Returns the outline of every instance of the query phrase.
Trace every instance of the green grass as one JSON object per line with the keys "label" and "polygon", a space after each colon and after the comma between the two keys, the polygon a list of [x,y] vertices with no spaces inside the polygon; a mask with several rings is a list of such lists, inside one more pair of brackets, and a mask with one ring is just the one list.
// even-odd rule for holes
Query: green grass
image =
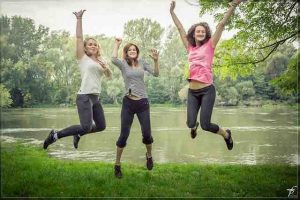
{"label": "green grass", "polygon": [[250,166],[246,165],[180,164],[155,164],[153,171],[147,171],[144,166],[124,163],[122,166],[123,170],[123,179],[117,179],[113,176],[113,163],[60,160],[49,156],[47,152],[36,146],[30,146],[18,143],[5,143],[1,142],[1,197],[129,197],[231,197],[287,197],[288,193],[287,189],[297,184],[297,166],[281,165],[260,165]]}

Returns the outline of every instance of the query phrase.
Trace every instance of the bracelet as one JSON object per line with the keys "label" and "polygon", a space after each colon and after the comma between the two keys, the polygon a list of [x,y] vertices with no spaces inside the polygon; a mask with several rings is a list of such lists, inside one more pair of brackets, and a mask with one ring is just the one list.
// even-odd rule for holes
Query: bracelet
{"label": "bracelet", "polygon": [[82,17],[77,17],[77,19],[82,19]]}

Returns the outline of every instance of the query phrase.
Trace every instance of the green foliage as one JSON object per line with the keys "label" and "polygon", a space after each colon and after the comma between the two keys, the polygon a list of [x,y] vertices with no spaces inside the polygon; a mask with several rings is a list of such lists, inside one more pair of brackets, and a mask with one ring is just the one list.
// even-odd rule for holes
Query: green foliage
{"label": "green foliage", "polygon": [[[1,16],[0,20],[1,24],[0,42],[1,58],[1,76],[0,83],[9,91],[14,107],[30,107],[38,105],[64,104],[75,105],[76,96],[81,80],[75,56],[75,40],[67,31],[53,31],[48,34],[48,28],[41,26],[36,26],[31,19],[14,16],[14,17]],[[289,100],[297,97],[297,86],[299,78],[295,76],[299,66],[295,58],[290,60],[297,50],[290,44],[284,44],[278,47],[277,51],[263,62],[254,64],[243,64],[243,62],[251,62],[256,57],[250,47],[257,43],[248,44],[246,40],[236,36],[232,39],[220,42],[216,49],[213,66],[215,85],[218,92],[217,103],[235,105],[254,99],[263,100]],[[124,45],[128,42],[135,42],[141,50],[141,58],[153,65],[153,61],[148,55],[148,49],[157,48],[160,52],[160,76],[157,78],[146,75],[145,80],[149,98],[152,104],[159,103],[179,104],[186,101],[188,66],[187,53],[182,43],[176,27],[161,28],[160,23],[143,18],[127,22],[124,27]],[[124,93],[124,87],[123,78],[119,69],[111,64],[110,60],[114,42],[114,38],[103,35],[87,36],[84,37],[94,37],[101,46],[101,54],[109,63],[113,76],[111,80],[104,78],[102,84],[102,91],[99,97],[103,103],[116,104],[121,103]],[[202,6],[206,9],[215,10],[211,5],[219,7],[225,5],[228,1],[217,2],[203,1]],[[240,6],[252,5],[250,0]],[[264,5],[267,3],[260,3],[254,6]],[[235,24],[237,19],[233,19],[232,23]]]}
{"label": "green foliage", "polygon": [[272,84],[280,88],[280,90],[284,92],[285,94],[294,95],[299,95],[299,88],[298,90],[300,77],[299,72],[300,71],[299,64],[300,54],[299,50],[298,50],[293,57],[289,60],[288,67],[284,72],[283,74],[276,78],[271,81]]}
{"label": "green foliage", "polygon": [[272,79],[277,77],[285,71],[288,65],[288,62],[289,58],[285,56],[280,53],[276,53],[278,54],[273,55],[269,62],[267,63],[267,67],[265,73],[267,74],[268,78]]}
{"label": "green foliage", "polygon": [[244,46],[240,43],[238,43],[235,39],[231,39],[229,40],[223,41],[217,46],[214,59],[213,65],[215,74],[219,77],[224,78],[228,76],[233,77],[231,78],[236,79],[238,75],[244,76],[252,74],[256,66],[250,63],[246,64],[245,63],[241,63],[241,60],[244,60],[251,61],[251,57],[247,56],[247,51]]}
{"label": "green foliage", "polygon": [[[248,0],[248,1],[241,3],[236,10],[235,14],[227,27],[229,30],[233,29],[237,31],[237,33],[234,39],[236,43],[244,47],[244,58],[242,58],[240,63],[255,63],[264,61],[266,57],[281,45],[288,41],[295,41],[299,34],[299,15],[297,14],[298,2],[294,1],[276,0],[277,1],[270,0],[262,1]],[[200,15],[207,13],[215,14],[214,15],[218,21],[223,17],[224,10],[228,8],[228,1],[225,0],[221,1],[200,0]]]}
{"label": "green foliage", "polygon": [[38,47],[44,42],[49,30],[50,29],[40,25],[36,27],[33,20],[28,18],[23,18],[19,16],[14,16],[10,18],[6,16],[1,16],[0,20],[1,28],[1,40],[5,40],[3,46],[1,44],[1,58],[7,59],[11,59],[15,63],[26,54],[28,54],[31,56],[36,54],[40,52]]}
{"label": "green foliage", "polygon": [[234,87],[230,87],[225,90],[225,94],[224,99],[226,103],[224,104],[227,105],[232,106],[236,106],[238,103],[238,97],[239,95],[237,89]]}
{"label": "green foliage", "polygon": [[131,42],[135,44],[139,47],[140,51],[140,57],[144,57],[147,61],[149,61],[148,56],[150,49],[154,48],[159,50],[161,45],[161,38],[164,30],[158,22],[145,18],[140,18],[142,19],[137,19],[128,21],[124,26],[124,40],[123,45],[127,45],[127,42]]}
{"label": "green foliage", "polygon": [[253,84],[253,82],[249,80],[247,81],[245,81],[237,83],[236,88],[238,93],[241,100],[245,100],[250,98],[251,97],[255,95],[255,90]]}
{"label": "green foliage", "polygon": [[0,93],[1,95],[0,108],[4,108],[12,106],[11,105],[12,101],[9,91],[6,89],[4,85],[0,84]]}

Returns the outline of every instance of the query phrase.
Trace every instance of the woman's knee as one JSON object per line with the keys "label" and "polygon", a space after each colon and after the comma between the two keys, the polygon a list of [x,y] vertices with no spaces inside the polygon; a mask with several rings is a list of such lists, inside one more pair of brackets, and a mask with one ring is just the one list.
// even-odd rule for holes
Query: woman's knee
{"label": "woman's knee", "polygon": [[210,131],[210,123],[206,122],[201,122],[201,128],[206,131]]}
{"label": "woman's knee", "polygon": [[154,141],[152,136],[146,136],[145,138],[144,136],[142,142],[145,144],[152,144],[153,142]]}
{"label": "woman's knee", "polygon": [[86,125],[81,125],[82,128],[85,133],[87,133],[91,132],[93,127],[92,124],[84,124]]}
{"label": "woman's knee", "polygon": [[118,142],[117,140],[116,145],[120,148],[122,148],[126,147],[127,141],[126,143],[127,139],[128,138],[120,137],[119,136]]}
{"label": "woman's knee", "polygon": [[96,128],[96,132],[104,131],[106,128],[106,124],[102,124],[104,125],[98,126]]}
{"label": "woman's knee", "polygon": [[219,129],[219,126],[215,124],[208,122],[201,122],[201,128],[206,131],[212,132],[213,133],[217,133]]}
{"label": "woman's knee", "polygon": [[194,128],[196,125],[196,120],[195,122],[187,121],[186,123],[189,129],[190,128]]}

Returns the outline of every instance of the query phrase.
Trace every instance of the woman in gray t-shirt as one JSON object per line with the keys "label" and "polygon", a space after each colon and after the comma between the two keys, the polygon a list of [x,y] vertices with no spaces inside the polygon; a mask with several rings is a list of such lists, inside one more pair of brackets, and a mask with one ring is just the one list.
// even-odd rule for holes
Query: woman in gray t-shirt
{"label": "woman in gray t-shirt", "polygon": [[135,113],[139,120],[142,132],[143,139],[142,141],[146,146],[147,151],[146,156],[146,165],[148,170],[152,170],[153,166],[152,154],[151,154],[153,139],[151,134],[150,115],[149,104],[145,87],[144,79],[144,75],[146,71],[151,74],[155,76],[159,76],[159,66],[158,61],[159,55],[157,51],[153,49],[151,52],[150,56],[154,61],[154,69],[148,64],[138,58],[139,54],[139,48],[134,44],[130,43],[126,45],[123,50],[123,60],[118,59],[118,53],[119,47],[122,41],[120,38],[116,38],[115,43],[112,60],[112,63],[118,67],[121,70],[125,85],[126,93],[123,99],[121,115],[121,132],[119,137],[116,143],[117,147],[117,152],[115,166],[115,175],[118,179],[122,177],[120,162],[122,153],[129,135],[134,116]]}
{"label": "woman in gray t-shirt", "polygon": [[81,76],[81,85],[79,90],[77,94],[76,102],[80,121],[80,125],[74,125],[66,128],[62,130],[58,131],[51,130],[47,138],[45,139],[43,147],[45,150],[51,144],[55,142],[58,139],[69,136],[73,136],[73,144],[76,149],[81,136],[88,133],[103,131],[106,127],[105,119],[103,109],[101,104],[99,100],[99,96],[101,89],[101,80],[103,76],[111,77],[111,72],[106,63],[102,58],[100,54],[100,46],[94,38],[88,38],[83,41],[82,24],[82,16],[85,10],[82,10],[78,12],[73,12],[77,19],[76,32],[76,55]]}

